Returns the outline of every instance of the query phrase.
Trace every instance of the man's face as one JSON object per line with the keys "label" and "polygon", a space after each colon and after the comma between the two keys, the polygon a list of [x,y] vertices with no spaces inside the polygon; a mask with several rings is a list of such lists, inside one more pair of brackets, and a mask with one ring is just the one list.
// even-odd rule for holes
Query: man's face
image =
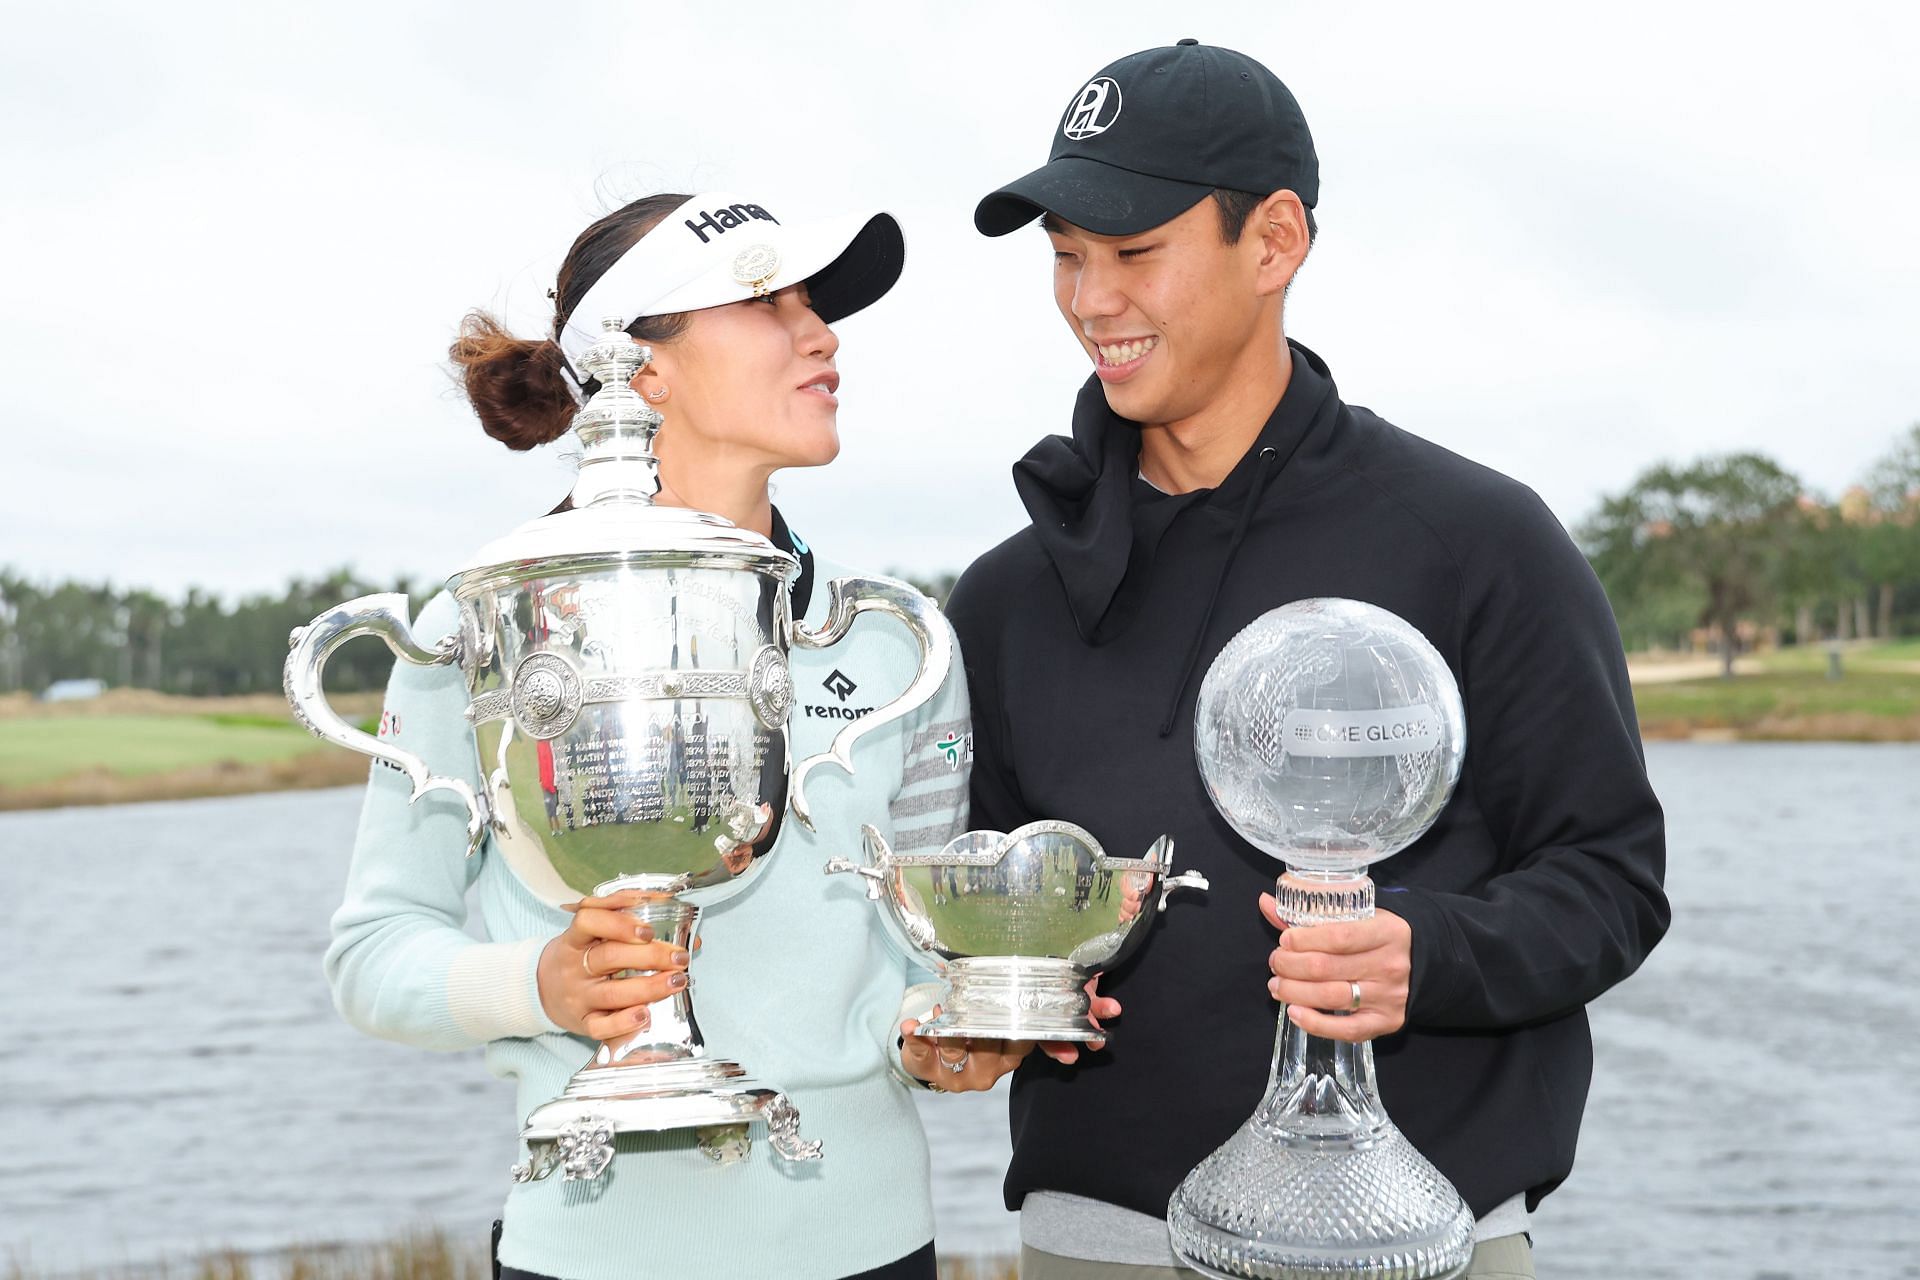
{"label": "man's face", "polygon": [[1223,245],[1214,200],[1205,198],[1177,218],[1131,237],[1098,235],[1050,215],[1042,221],[1055,252],[1054,285],[1056,304],[1096,368],[1111,408],[1120,416],[1147,425],[1173,423],[1194,416],[1222,393],[1250,345],[1258,339],[1256,320],[1266,296],[1260,281],[1261,236],[1244,233],[1237,245]]}

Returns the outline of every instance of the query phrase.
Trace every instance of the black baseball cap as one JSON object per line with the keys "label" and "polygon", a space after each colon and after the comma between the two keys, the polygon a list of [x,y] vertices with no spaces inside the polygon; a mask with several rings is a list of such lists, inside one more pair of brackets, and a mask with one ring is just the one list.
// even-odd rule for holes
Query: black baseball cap
{"label": "black baseball cap", "polygon": [[1260,194],[1291,189],[1310,210],[1317,202],[1319,181],[1317,157],[1304,116],[1290,91],[1268,68],[1245,54],[1188,40],[1126,56],[1105,67],[1074,94],[1058,126],[1047,164],[988,195],[975,207],[975,227],[986,236],[1004,235],[1048,212],[1101,235],[1133,235],[1171,220],[1218,188]]}

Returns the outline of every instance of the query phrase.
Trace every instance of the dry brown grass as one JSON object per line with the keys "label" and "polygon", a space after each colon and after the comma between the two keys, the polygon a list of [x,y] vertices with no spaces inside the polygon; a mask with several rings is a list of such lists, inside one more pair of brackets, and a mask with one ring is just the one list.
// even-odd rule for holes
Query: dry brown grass
{"label": "dry brown grass", "polygon": [[[439,1232],[413,1234],[378,1244],[295,1246],[275,1253],[253,1254],[220,1251],[182,1262],[141,1267],[123,1267],[88,1273],[62,1273],[59,1280],[490,1280],[491,1266],[484,1240],[456,1244]],[[938,1280],[1018,1280],[1017,1260],[1010,1257],[941,1259]],[[53,1280],[15,1260],[0,1275],[6,1280]]]}
{"label": "dry brown grass", "polygon": [[1896,716],[1857,711],[1835,711],[1793,715],[1765,716],[1752,726],[1741,732],[1746,741],[1817,741],[1896,742],[1920,741],[1920,715]]}
{"label": "dry brown grass", "polygon": [[[238,715],[282,718],[293,724],[292,714],[286,699],[276,692],[226,697],[188,697],[138,689],[112,689],[95,698],[43,703],[25,692],[0,694],[0,718],[89,716],[144,714],[174,714],[204,716]],[[329,695],[332,706],[345,718],[352,721],[379,714],[383,697],[378,691]]]}
{"label": "dry brown grass", "polygon": [[0,788],[0,811],[39,809],[209,797],[353,785],[365,781],[370,762],[363,755],[316,743],[316,749],[293,758],[247,765],[226,761],[134,777],[96,769],[39,783]]}
{"label": "dry brown grass", "polygon": [[1920,716],[1899,716],[1860,711],[1829,711],[1792,714],[1764,714],[1743,723],[1731,723],[1718,717],[1644,719],[1641,725],[1642,738],[1647,741],[1896,742],[1920,741]]}

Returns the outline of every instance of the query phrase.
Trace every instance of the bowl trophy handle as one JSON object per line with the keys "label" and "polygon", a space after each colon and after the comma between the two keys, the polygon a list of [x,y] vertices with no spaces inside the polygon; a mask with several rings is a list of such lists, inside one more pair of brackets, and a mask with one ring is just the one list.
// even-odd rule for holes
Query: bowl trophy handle
{"label": "bowl trophy handle", "polygon": [[908,583],[886,577],[845,577],[829,581],[829,614],[819,630],[795,623],[791,636],[794,647],[824,649],[844,638],[857,615],[871,611],[888,614],[902,622],[920,645],[920,666],[913,680],[900,696],[839,731],[827,751],[801,761],[793,770],[789,805],[795,818],[809,831],[815,829],[804,785],[813,768],[830,762],[853,774],[852,749],[861,737],[912,712],[929,701],[948,676],[952,661],[952,636],[931,600]]}
{"label": "bowl trophy handle", "polygon": [[871,824],[863,824],[861,829],[868,859],[867,865],[856,864],[849,859],[835,856],[822,867],[825,874],[853,873],[866,879],[866,892],[869,900],[877,900],[882,896],[887,879],[890,850],[883,836]]}
{"label": "bowl trophy handle", "polygon": [[282,686],[299,723],[318,738],[388,763],[405,773],[413,784],[410,803],[435,790],[452,791],[467,805],[469,857],[479,848],[489,817],[485,803],[465,780],[435,775],[418,756],[351,725],[330,707],[322,684],[325,665],[332,652],[347,641],[361,635],[377,635],[400,660],[428,667],[458,663],[461,649],[458,635],[447,636],[431,648],[422,647],[411,634],[406,596],[399,593],[381,593],[350,600],[330,608],[291,633]]}

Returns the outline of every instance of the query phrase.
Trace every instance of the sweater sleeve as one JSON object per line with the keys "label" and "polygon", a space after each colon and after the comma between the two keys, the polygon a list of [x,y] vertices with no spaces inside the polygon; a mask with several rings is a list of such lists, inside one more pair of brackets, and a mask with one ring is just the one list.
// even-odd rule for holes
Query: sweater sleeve
{"label": "sweater sleeve", "polygon": [[1665,850],[1663,814],[1647,778],[1632,697],[1615,620],[1599,582],[1550,511],[1529,494],[1529,508],[1499,565],[1482,580],[1469,577],[1463,606],[1462,671],[1472,794],[1496,843],[1500,873],[1470,895],[1413,888],[1381,896],[1381,906],[1407,918],[1414,932],[1409,1019],[1416,1026],[1491,1029],[1551,1018],[1581,1007],[1633,972],[1665,932],[1671,914],[1663,889]]}
{"label": "sweater sleeve", "polygon": [[[968,683],[957,640],[950,672],[932,699],[909,715],[903,724],[901,785],[888,802],[889,846],[897,853],[934,853],[968,828],[968,785],[974,754]],[[924,1088],[900,1067],[898,1024],[907,1018],[924,1021],[941,988],[926,968],[892,947],[899,958],[905,990],[895,1018],[881,1038],[881,1052],[891,1074],[905,1086]],[[874,927],[883,929],[875,910]]]}
{"label": "sweater sleeve", "polygon": [[[974,738],[969,701],[969,685],[961,648],[955,640],[951,671],[933,697],[905,719],[901,785],[889,803],[893,850],[899,853],[935,853],[968,827],[968,783],[973,768]],[[952,627],[943,617],[942,622],[952,637]]]}
{"label": "sweater sleeve", "polygon": [[[409,805],[410,782],[400,771],[377,762],[371,770],[342,903],[333,916],[324,966],[336,1006],[349,1023],[365,1033],[429,1049],[458,1050],[496,1039],[561,1031],[545,1014],[538,995],[537,963],[545,938],[494,943],[467,934],[467,893],[491,849],[466,857],[466,808],[456,797],[436,791]],[[477,753],[463,714],[467,699],[464,676],[456,666],[424,667],[399,661],[389,684],[380,735],[421,757],[433,772],[481,786]],[[454,630],[458,607],[444,593],[430,602],[413,628],[427,643]]]}

